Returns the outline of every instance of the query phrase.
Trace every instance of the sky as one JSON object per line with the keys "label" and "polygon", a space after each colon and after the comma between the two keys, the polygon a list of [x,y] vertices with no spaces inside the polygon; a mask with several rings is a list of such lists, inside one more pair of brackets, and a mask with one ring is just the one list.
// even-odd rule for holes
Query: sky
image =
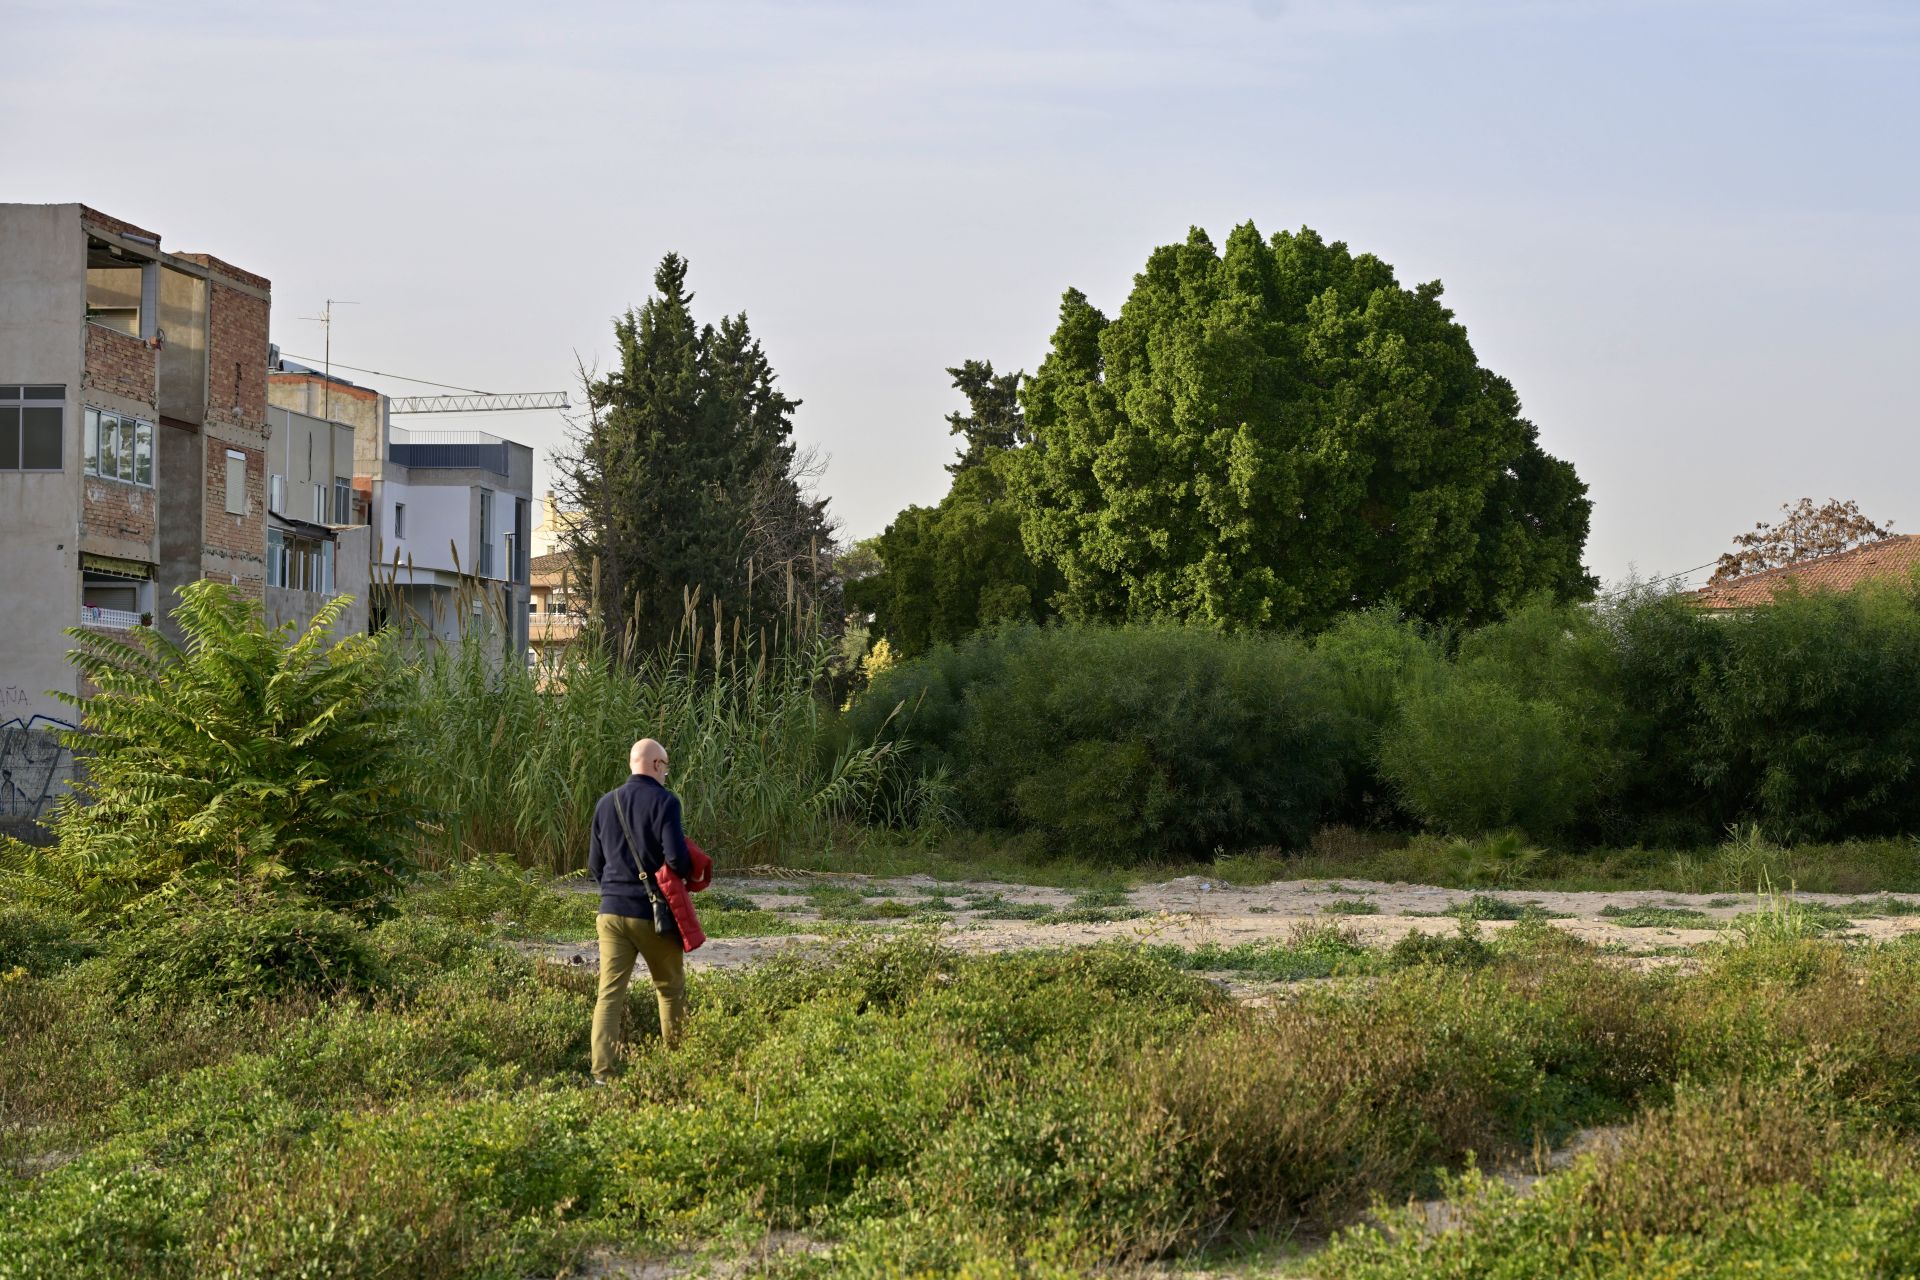
{"label": "sky", "polygon": [[[333,297],[336,363],[489,391],[565,390],[613,353],[612,318],[645,300],[662,254],[685,255],[700,319],[744,311],[798,410],[795,436],[828,459],[821,486],[849,539],[880,532],[903,505],[939,501],[953,447],[943,416],[961,404],[943,369],[972,357],[1030,372],[1045,354],[1061,293],[1072,285],[1112,314],[1153,247],[1251,220],[1264,232],[1307,226],[1392,263],[1403,284],[1440,279],[1483,364],[1513,381],[1546,449],[1573,462],[1595,502],[1587,566],[1610,583],[1682,572],[1711,561],[1737,534],[1801,497],[1850,499],[1898,532],[1920,531],[1920,427],[1913,392],[1920,343],[1920,4],[1696,0],[1240,0],[1234,3],[496,3],[105,3],[4,0],[10,70],[0,81],[0,201],[83,202],[160,234],[170,250],[211,253],[273,280],[273,339],[294,356],[322,355],[321,308]],[[480,427],[536,446],[542,466],[566,433],[557,413],[491,414],[421,424]],[[346,372],[395,395],[430,388]]]}

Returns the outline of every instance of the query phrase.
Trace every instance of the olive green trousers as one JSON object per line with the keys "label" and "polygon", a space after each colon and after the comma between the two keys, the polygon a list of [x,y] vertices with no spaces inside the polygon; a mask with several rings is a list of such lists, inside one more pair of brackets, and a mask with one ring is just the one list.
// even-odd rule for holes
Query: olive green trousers
{"label": "olive green trousers", "polygon": [[657,996],[663,1038],[669,1045],[676,1041],[686,1013],[684,959],[678,940],[656,934],[650,919],[600,913],[596,922],[599,950],[599,985],[591,1033],[592,1073],[598,1080],[612,1079],[622,1045],[627,992],[637,956],[645,962]]}

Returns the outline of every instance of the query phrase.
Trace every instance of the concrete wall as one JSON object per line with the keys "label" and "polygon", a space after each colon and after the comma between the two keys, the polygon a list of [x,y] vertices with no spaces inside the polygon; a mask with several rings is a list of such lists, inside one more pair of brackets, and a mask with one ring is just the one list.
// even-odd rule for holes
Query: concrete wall
{"label": "concrete wall", "polygon": [[326,380],[318,375],[292,372],[274,372],[268,378],[267,396],[269,404],[320,419],[343,423],[369,435],[383,439],[384,413],[383,396],[369,389]]}
{"label": "concrete wall", "polygon": [[156,492],[159,511],[158,559],[156,576],[155,611],[162,633],[179,642],[185,637],[171,616],[180,588],[203,577],[201,532],[204,522],[205,483],[201,472],[203,443],[199,429],[163,418],[156,430]]}
{"label": "concrete wall", "polygon": [[[65,656],[71,642],[61,631],[78,622],[83,354],[85,291],[85,242],[77,206],[0,206],[0,383],[27,382],[64,385],[63,424],[64,470],[57,473],[0,472],[0,725],[15,763],[25,766],[25,726],[64,724],[72,713],[48,694],[50,690],[76,691],[76,677]],[[17,797],[9,803],[8,760],[0,756],[0,818],[21,807]]]}
{"label": "concrete wall", "polygon": [[369,616],[369,530],[366,526],[338,529],[335,552],[335,580],[332,594],[269,586],[265,588],[266,621],[274,627],[289,622],[302,631],[320,610],[338,596],[352,596],[352,602],[330,629],[336,638],[367,633]]}
{"label": "concrete wall", "polygon": [[[442,483],[441,477],[469,473],[420,472],[430,480],[418,481],[412,473],[389,464],[388,477],[376,493],[380,516],[374,521],[376,557],[382,565],[391,565],[397,552],[400,565],[411,563],[416,567],[454,573],[456,556],[460,571],[471,572],[475,562],[473,535],[478,505],[475,489],[461,484]],[[405,503],[405,537],[393,538],[395,505]]]}
{"label": "concrete wall", "polygon": [[64,789],[73,761],[55,735],[75,714],[49,694],[51,690],[76,691],[77,678],[65,656],[72,643],[62,629],[77,624],[79,609],[79,529],[85,273],[85,242],[77,205],[0,207],[0,383],[27,382],[64,385],[64,470],[57,473],[0,472],[0,828],[16,834],[15,824],[38,818]]}
{"label": "concrete wall", "polygon": [[207,360],[208,281],[188,272],[163,266],[160,272],[157,321],[165,340],[159,354],[160,410],[165,415],[197,426],[206,419],[208,373]]}
{"label": "concrete wall", "polygon": [[[287,495],[283,516],[320,523],[334,523],[334,484],[337,479],[352,479],[355,475],[355,432],[351,426],[333,423],[276,405],[268,409],[269,433],[266,464],[269,476],[283,476]],[[326,511],[317,518],[313,508],[312,489],[315,484],[323,486]]]}

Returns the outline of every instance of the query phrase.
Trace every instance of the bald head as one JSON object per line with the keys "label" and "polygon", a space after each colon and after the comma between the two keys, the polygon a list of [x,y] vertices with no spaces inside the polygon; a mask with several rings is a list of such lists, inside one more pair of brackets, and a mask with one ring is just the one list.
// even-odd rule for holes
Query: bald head
{"label": "bald head", "polygon": [[668,766],[668,758],[665,748],[658,742],[650,738],[644,738],[634,743],[630,751],[629,762],[630,770],[633,774],[651,777],[664,784]]}

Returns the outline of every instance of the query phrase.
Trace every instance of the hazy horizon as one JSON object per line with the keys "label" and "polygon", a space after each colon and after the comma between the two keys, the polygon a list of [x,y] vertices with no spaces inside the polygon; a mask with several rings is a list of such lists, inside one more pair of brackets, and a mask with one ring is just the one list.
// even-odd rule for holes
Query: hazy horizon
{"label": "hazy horizon", "polygon": [[[686,255],[700,319],[745,310],[798,411],[796,438],[832,456],[822,485],[849,538],[877,533],[903,504],[939,500],[953,446],[943,416],[959,404],[942,369],[971,357],[1030,372],[1044,355],[1061,291],[1075,285],[1111,314],[1154,246],[1252,219],[1264,233],[1306,226],[1387,260],[1405,284],[1438,278],[1485,365],[1513,381],[1546,449],[1574,463],[1596,503],[1587,564],[1609,582],[1709,563],[1738,534],[1796,498],[1850,498],[1898,532],[1920,532],[1920,434],[1904,392],[1916,344],[1920,10],[1898,4],[1282,3],[938,7],[870,4],[585,6],[538,15],[501,4],[151,7],[30,2],[9,13],[20,57],[0,88],[0,119],[14,160],[0,200],[85,203],[273,279],[273,337],[289,355],[318,359],[323,300],[340,298],[332,344],[336,363],[494,391],[574,389],[574,362],[609,359],[614,315],[643,301],[664,252]],[[496,414],[457,420],[536,445],[544,465],[562,430],[554,414]],[[344,376],[400,395],[422,388],[344,369]]]}

